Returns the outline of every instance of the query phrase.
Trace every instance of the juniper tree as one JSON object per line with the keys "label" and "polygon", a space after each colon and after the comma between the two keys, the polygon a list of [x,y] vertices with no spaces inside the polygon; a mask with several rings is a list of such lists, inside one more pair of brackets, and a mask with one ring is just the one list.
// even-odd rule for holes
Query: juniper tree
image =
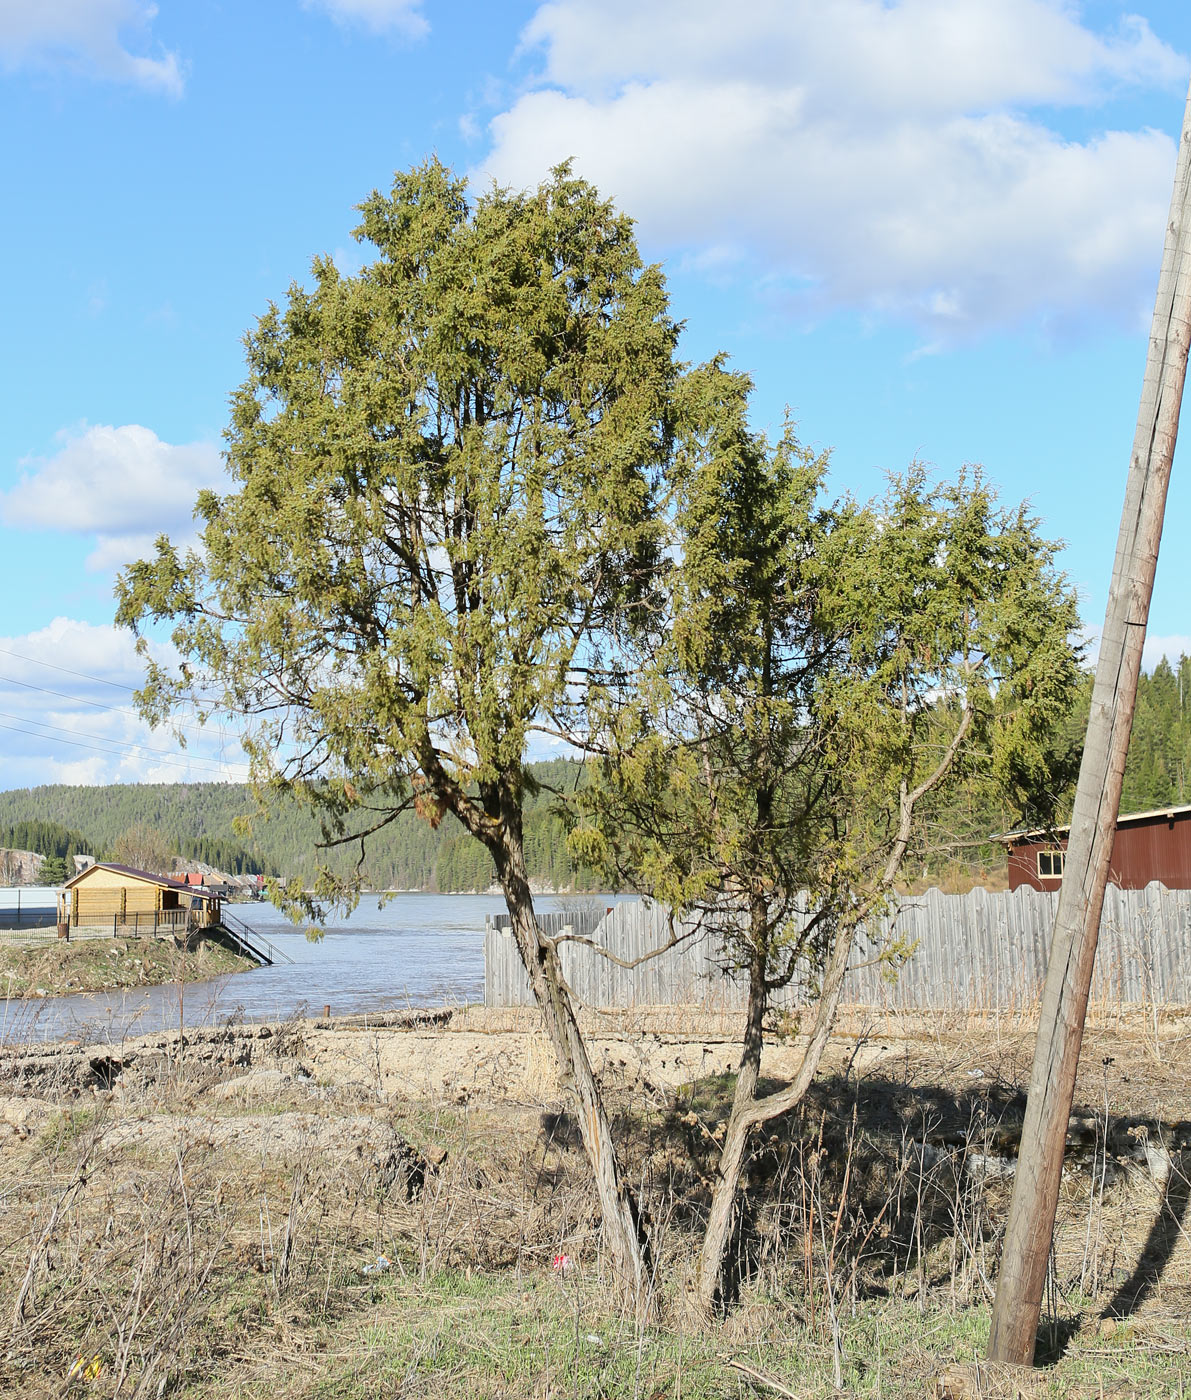
{"label": "juniper tree", "polygon": [[[610,672],[593,708],[606,752],[592,763],[571,839],[576,854],[678,910],[701,915],[720,942],[722,962],[748,986],[740,1067],[721,1145],[696,1287],[706,1311],[728,1292],[723,1271],[750,1138],[757,1126],[797,1106],[819,1067],[860,927],[880,911],[907,854],[923,839],[922,806],[979,757],[1007,783],[1043,779],[1045,736],[1068,702],[1079,675],[1070,635],[1077,621],[1073,598],[1053,565],[1054,549],[1025,510],[1004,510],[979,474],[937,486],[918,467],[892,482],[885,498],[866,507],[824,500],[826,460],[803,449],[789,428],[772,448],[746,425],[748,380],[713,363],[683,383],[682,444],[673,479],[674,568],[668,583],[669,608],[623,685]],[[818,999],[801,1065],[787,1087],[757,1096],[766,1018],[775,996],[796,980],[807,982]]]}
{"label": "juniper tree", "polygon": [[[362,843],[412,805],[433,824],[449,811],[491,855],[523,963],[570,1092],[599,1193],[608,1244],[622,1280],[640,1295],[645,1260],[637,1211],[618,1166],[611,1130],[553,944],[538,927],[524,859],[523,804],[533,784],[525,760],[532,731],[552,715],[577,667],[649,600],[658,562],[657,488],[668,461],[676,331],[659,269],[642,264],[629,221],[563,166],[528,194],[494,188],[476,198],[440,164],[430,161],[364,201],[355,235],[374,255],[356,276],[343,276],[329,257],[314,260],[311,287],[292,285],[282,306],[271,305],[245,340],[249,377],[233,396],[225,449],[230,489],[200,495],[201,547],[182,553],[166,539],[120,577],[118,621],[135,629],[167,620],[184,663],[179,673],[151,665],[142,705],[158,721],[189,697],[250,718],[247,748],[257,786],[315,806],[328,844]],[[327,865],[313,888],[317,898],[351,897]]]}

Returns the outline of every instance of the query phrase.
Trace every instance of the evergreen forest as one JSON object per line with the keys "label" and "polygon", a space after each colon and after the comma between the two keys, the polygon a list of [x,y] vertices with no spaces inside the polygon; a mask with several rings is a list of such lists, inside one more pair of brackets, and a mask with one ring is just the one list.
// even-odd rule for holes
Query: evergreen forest
{"label": "evergreen forest", "polygon": [[[157,830],[181,857],[205,862],[229,874],[263,874],[311,880],[320,859],[318,818],[294,802],[271,808],[267,817],[254,816],[255,804],[249,788],[235,783],[87,785],[51,785],[0,792],[0,847],[34,850],[46,856],[68,858],[79,852],[107,858],[123,834],[139,824]],[[411,811],[369,838],[362,874],[366,888],[458,892],[485,890],[494,881],[494,870],[486,850],[465,835],[457,820],[448,812],[436,829]],[[578,781],[580,765],[565,759],[532,765],[533,776],[542,788],[526,803],[526,853],[531,879],[543,889],[594,889],[590,875],[576,871],[567,853],[565,827],[553,811],[555,792]],[[346,872],[359,857],[358,847],[342,848],[334,860]],[[250,821],[251,836],[237,832],[237,818]]]}

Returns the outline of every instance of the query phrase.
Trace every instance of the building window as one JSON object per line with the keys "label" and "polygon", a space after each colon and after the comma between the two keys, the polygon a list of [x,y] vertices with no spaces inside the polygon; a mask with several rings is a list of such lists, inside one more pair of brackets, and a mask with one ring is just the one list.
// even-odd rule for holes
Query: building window
{"label": "building window", "polygon": [[1037,851],[1037,875],[1043,879],[1061,879],[1064,872],[1065,852],[1060,849],[1051,849]]}

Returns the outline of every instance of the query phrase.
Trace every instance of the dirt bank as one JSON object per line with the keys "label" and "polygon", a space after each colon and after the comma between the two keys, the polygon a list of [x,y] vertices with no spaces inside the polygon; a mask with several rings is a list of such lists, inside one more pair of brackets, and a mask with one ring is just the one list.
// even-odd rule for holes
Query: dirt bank
{"label": "dirt bank", "polygon": [[204,940],[184,956],[170,939],[140,938],[91,939],[74,942],[59,940],[29,947],[0,944],[0,997],[41,997],[160,984],[182,980],[190,982],[253,968],[255,964],[217,943]]}
{"label": "dirt bank", "polygon": [[[109,1094],[119,1102],[139,1102],[165,1078],[179,1074],[207,1101],[251,1107],[297,1102],[362,1102],[559,1111],[565,1107],[553,1053],[536,1014],[526,1009],[500,1011],[474,1007],[191,1029],[124,1037],[115,1043],[71,1041],[13,1049],[1,1078],[11,1091],[59,1097]],[[837,1023],[813,1100],[866,1099],[871,1128],[944,1146],[970,1136],[977,1112],[991,1145],[1008,1157],[1016,1155],[1032,1049],[1032,1031],[1020,1021],[874,1015],[847,1011]],[[1164,1141],[1173,1151],[1191,1147],[1191,1018],[1167,1016],[1157,1030],[1141,1017],[1088,1026],[1070,1135],[1074,1159],[1105,1150],[1141,1162],[1143,1140]],[[663,1109],[702,1086],[722,1086],[736,1069],[739,1029],[735,1015],[645,1008],[630,1012],[584,1015],[589,1053],[611,1101],[630,1110]],[[801,1059],[802,1038],[788,1035],[766,1046],[761,1073],[773,1085],[789,1079]]]}

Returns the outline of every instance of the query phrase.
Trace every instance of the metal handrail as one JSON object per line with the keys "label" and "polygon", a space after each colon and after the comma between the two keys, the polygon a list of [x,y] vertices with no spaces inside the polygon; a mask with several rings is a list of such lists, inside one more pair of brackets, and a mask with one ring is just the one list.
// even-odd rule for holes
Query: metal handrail
{"label": "metal handrail", "polygon": [[[231,915],[225,909],[221,911],[221,924],[236,943],[246,949],[250,955],[261,961],[271,964],[278,961],[293,964],[295,960],[258,931]],[[266,952],[262,953],[261,949],[257,944],[262,945]]]}
{"label": "metal handrail", "polygon": [[73,918],[64,920],[72,930],[78,928],[111,928],[113,937],[119,932],[127,935],[139,936],[163,932],[196,931],[208,926],[199,910],[186,909],[180,910],[132,911],[121,914],[114,910],[111,915],[81,915],[77,921]]}

